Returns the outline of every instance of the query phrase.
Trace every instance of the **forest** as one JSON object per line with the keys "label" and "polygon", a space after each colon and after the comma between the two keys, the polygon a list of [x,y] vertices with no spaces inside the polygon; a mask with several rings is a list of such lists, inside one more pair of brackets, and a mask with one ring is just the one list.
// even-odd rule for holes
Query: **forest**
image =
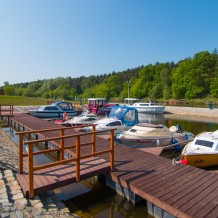
{"label": "forest", "polygon": [[14,96],[43,97],[43,98],[58,99],[74,100],[95,97],[103,97],[115,101],[121,101],[128,96],[128,88],[129,90],[129,97],[143,99],[149,98],[153,100],[162,99],[162,100],[173,99],[196,99],[209,97],[214,98],[218,98],[218,53],[216,48],[213,52],[204,51],[197,53],[192,57],[189,57],[176,63],[172,62],[150,64],[145,66],[140,66],[132,69],[128,69],[120,72],[114,72],[107,74],[87,76],[88,77],[83,76],[76,78],[72,76],[64,78],[65,77],[59,77],[51,79],[40,80],[32,82],[20,83],[11,85],[6,80],[3,87],[5,95]]}

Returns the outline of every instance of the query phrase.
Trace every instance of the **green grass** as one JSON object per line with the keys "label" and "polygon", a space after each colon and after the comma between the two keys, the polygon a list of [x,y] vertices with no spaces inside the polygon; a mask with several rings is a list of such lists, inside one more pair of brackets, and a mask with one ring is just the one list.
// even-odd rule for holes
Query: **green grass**
{"label": "green grass", "polygon": [[0,96],[0,105],[8,105],[21,106],[38,105],[43,105],[47,104],[48,99],[44,98],[25,97],[23,96]]}

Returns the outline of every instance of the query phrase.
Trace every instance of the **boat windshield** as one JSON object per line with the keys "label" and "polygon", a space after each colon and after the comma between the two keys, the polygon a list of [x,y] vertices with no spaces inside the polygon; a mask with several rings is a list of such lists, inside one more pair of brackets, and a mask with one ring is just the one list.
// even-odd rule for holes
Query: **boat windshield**
{"label": "boat windshield", "polygon": [[50,111],[57,110],[59,109],[55,106],[41,106],[39,109],[39,111]]}
{"label": "boat windshield", "polygon": [[197,139],[195,143],[195,145],[198,145],[207,147],[212,148],[214,143],[210,141],[203,140]]}
{"label": "boat windshield", "polygon": [[71,103],[66,102],[62,102],[58,104],[61,108],[66,110],[67,109],[73,109],[73,107]]}
{"label": "boat windshield", "polygon": [[116,118],[119,119],[123,118],[124,115],[127,109],[126,108],[116,107],[112,107],[110,113],[108,117],[112,118]]}
{"label": "boat windshield", "polygon": [[133,107],[132,109],[128,107],[118,107],[114,106],[113,108],[112,106],[110,113],[108,117],[113,119],[115,118],[121,120],[124,125],[128,126],[132,126],[138,123],[138,118],[137,109],[136,111]]}

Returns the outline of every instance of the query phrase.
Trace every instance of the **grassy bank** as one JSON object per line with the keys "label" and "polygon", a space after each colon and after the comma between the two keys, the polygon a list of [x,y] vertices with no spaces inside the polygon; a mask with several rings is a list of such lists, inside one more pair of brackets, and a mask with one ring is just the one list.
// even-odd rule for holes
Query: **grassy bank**
{"label": "grassy bank", "polygon": [[44,98],[25,97],[23,96],[0,96],[0,104],[3,105],[12,105],[21,106],[38,105],[42,105],[47,104],[48,99]]}

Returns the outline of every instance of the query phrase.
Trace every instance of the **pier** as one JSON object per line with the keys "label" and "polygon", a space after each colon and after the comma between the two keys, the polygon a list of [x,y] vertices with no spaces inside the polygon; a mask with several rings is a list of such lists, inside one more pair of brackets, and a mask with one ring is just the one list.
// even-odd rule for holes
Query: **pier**
{"label": "pier", "polygon": [[[101,173],[107,178],[107,184],[123,196],[134,202],[144,198],[147,202],[149,213],[156,217],[217,217],[218,211],[218,174],[210,172],[187,165],[172,165],[171,160],[148,153],[140,150],[119,145],[114,145],[114,157],[110,156],[111,149],[111,140],[105,139],[96,133],[95,136],[95,148],[99,153],[88,157],[87,162],[92,162],[93,158],[98,158],[95,160],[101,163],[95,162],[96,166],[105,163],[105,167],[101,172],[96,169],[96,172],[93,170],[90,176]],[[58,127],[56,124],[40,119],[32,117],[26,114],[16,113],[10,117],[10,126],[19,125],[23,131],[33,131],[45,129],[53,129]],[[56,168],[59,172],[49,171],[51,177],[54,181],[64,175],[63,168],[70,165],[61,165],[62,169]],[[37,134],[39,138],[34,141],[43,140],[54,137],[61,137],[58,129],[56,133],[49,132],[49,135],[45,136],[42,132]],[[90,155],[93,149],[86,146],[80,146],[80,155]],[[70,156],[76,154],[76,147],[68,148]],[[71,165],[71,180],[68,182],[76,182],[76,172],[73,175]],[[72,135],[83,135],[73,129],[69,130]],[[64,147],[72,146],[72,142],[64,140]],[[60,149],[61,145],[61,140],[54,141],[58,147],[53,149]],[[79,164],[81,165],[81,175],[80,179],[83,179],[82,172],[84,162],[81,160]],[[110,150],[108,153],[100,153],[100,151],[104,151],[108,149]],[[87,143],[87,138],[83,138],[82,143]],[[55,188],[49,185],[49,179],[47,184],[49,188]],[[114,158],[111,168],[111,158]],[[31,143],[31,140],[25,142],[26,144]],[[17,178],[22,177],[20,172]],[[21,185],[23,180],[18,180]],[[92,168],[90,164],[87,168]],[[87,178],[89,175],[83,177]],[[34,176],[36,175],[34,171]]]}

